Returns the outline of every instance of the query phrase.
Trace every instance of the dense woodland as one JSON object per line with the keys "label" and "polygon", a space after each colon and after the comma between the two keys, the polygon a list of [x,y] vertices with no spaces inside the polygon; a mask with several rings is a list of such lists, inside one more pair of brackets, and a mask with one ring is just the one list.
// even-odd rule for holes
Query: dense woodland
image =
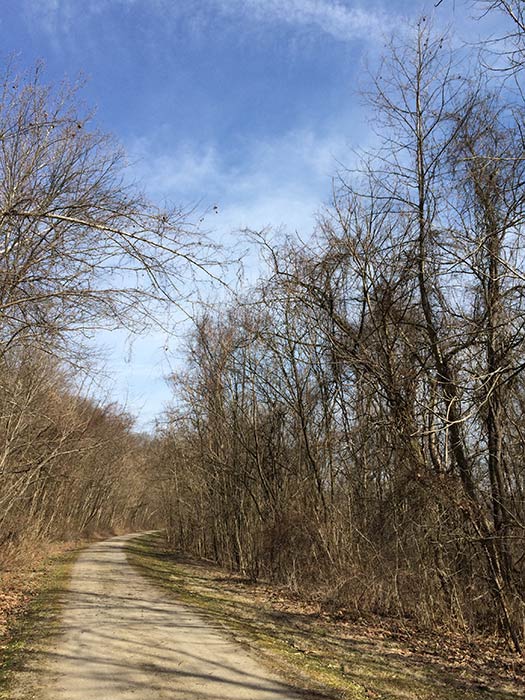
{"label": "dense woodland", "polygon": [[[505,11],[510,27],[507,37],[482,48],[482,72],[472,49],[454,49],[422,19],[409,39],[392,43],[368,97],[379,146],[334,179],[333,201],[320,215],[316,234],[283,238],[269,231],[249,234],[265,260],[266,272],[254,286],[235,294],[217,310],[205,306],[186,341],[186,363],[172,379],[174,402],[153,438],[134,433],[132,420],[121,408],[95,400],[84,389],[88,367],[81,334],[103,325],[142,328],[150,316],[187,296],[193,268],[206,268],[213,253],[182,211],[156,208],[124,181],[122,153],[79,112],[75,90],[46,88],[37,69],[30,77],[7,70],[0,97],[0,388],[0,546],[4,564],[26,542],[70,538],[103,530],[166,526],[171,546],[211,559],[249,577],[281,582],[299,593],[361,613],[416,618],[424,625],[501,635],[519,653],[525,644],[525,273],[524,246],[525,218],[524,101],[520,86],[525,26],[520,2],[480,2],[488,12]],[[499,65],[497,73],[485,68],[490,58]]]}
{"label": "dense woodland", "polygon": [[525,302],[524,231],[525,217],[524,102],[509,73],[495,75],[469,67],[473,55],[451,50],[445,37],[434,33],[422,19],[411,43],[393,42],[369,96],[379,141],[378,149],[335,180],[333,203],[321,216],[315,237],[307,242],[255,234],[267,263],[267,275],[227,309],[203,313],[188,344],[186,369],[173,378],[174,396],[180,398],[156,444],[156,460],[164,474],[162,491],[170,538],[175,546],[212,559],[255,579],[261,577],[286,584],[298,591],[355,611],[414,618],[423,624],[503,634],[517,652],[523,648],[525,615],[525,432]]}
{"label": "dense woodland", "polygon": [[[0,83],[0,495],[0,565],[10,567],[15,556],[50,539],[71,539],[117,528],[139,528],[148,525],[153,508],[147,500],[151,478],[146,479],[145,438],[133,432],[133,421],[121,408],[98,398],[105,380],[96,376],[99,369],[85,340],[88,334],[100,328],[144,329],[151,315],[183,297],[193,267],[208,261],[206,243],[181,211],[155,208],[135,186],[127,184],[125,156],[111,138],[95,130],[91,115],[81,108],[77,85],[46,86],[41,65],[29,73],[18,73],[13,65],[7,67]],[[199,259],[194,261],[193,250],[198,245]]]}

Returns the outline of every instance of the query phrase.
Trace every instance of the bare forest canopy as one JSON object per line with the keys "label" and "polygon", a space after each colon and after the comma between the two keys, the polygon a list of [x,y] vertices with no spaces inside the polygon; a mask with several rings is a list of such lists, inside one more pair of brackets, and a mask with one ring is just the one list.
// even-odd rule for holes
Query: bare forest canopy
{"label": "bare forest canopy", "polygon": [[[268,262],[269,274],[227,309],[202,315],[193,332],[185,369],[172,379],[174,395],[180,397],[179,408],[170,413],[154,447],[169,535],[174,546],[215,560],[253,578],[264,577],[353,611],[417,619],[420,624],[472,633],[499,634],[518,652],[523,651],[525,623],[525,278],[524,255],[525,212],[524,101],[519,89],[524,58],[521,3],[483,3],[516,10],[506,42],[485,46],[480,58],[470,50],[455,51],[422,20],[410,42],[394,41],[378,73],[369,101],[382,139],[378,151],[365,157],[358,172],[340,172],[333,201],[308,247],[296,241],[259,237]],[[504,69],[491,72],[485,63],[493,57]]]}
{"label": "bare forest canopy", "polygon": [[453,49],[422,19],[409,39],[392,43],[368,97],[382,142],[376,152],[366,155],[358,172],[340,172],[332,200],[309,244],[255,235],[267,259],[268,275],[218,311],[204,310],[194,323],[184,368],[172,379],[175,401],[154,438],[136,435],[130,418],[118,407],[96,403],[79,389],[85,358],[78,346],[78,331],[105,326],[136,326],[190,295],[195,270],[209,270],[214,252],[183,210],[158,208],[127,181],[124,157],[110,138],[94,130],[72,87],[46,87],[39,70],[21,76],[7,68],[0,91],[0,564],[7,568],[25,543],[71,538],[113,528],[166,527],[172,545],[214,560],[253,578],[263,577],[359,612],[418,618],[421,624],[500,636],[518,653],[525,646],[525,253],[525,103],[521,89],[525,31],[520,1],[474,2],[479,10],[507,17],[509,33],[478,49]]}
{"label": "bare forest canopy", "polygon": [[190,291],[195,272],[211,264],[206,238],[181,210],[155,207],[129,180],[123,153],[111,138],[93,128],[91,115],[80,106],[77,85],[46,86],[40,65],[31,73],[18,74],[14,66],[7,66],[0,84],[0,554],[3,563],[26,542],[37,542],[42,538],[73,538],[86,533],[118,527],[142,527],[152,520],[144,469],[144,438],[133,433],[131,419],[116,405],[107,406],[86,397],[85,376],[90,367],[79,338],[93,329],[112,327],[141,328],[168,306],[181,303]]}

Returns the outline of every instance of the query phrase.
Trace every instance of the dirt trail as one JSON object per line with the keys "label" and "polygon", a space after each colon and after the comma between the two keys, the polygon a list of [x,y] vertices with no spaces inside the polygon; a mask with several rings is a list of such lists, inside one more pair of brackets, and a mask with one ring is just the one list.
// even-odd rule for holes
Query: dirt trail
{"label": "dirt trail", "polygon": [[[127,563],[123,546],[129,536],[116,538],[91,546],[80,555],[74,568],[69,592],[64,609],[63,632],[52,647],[44,652],[35,670],[29,674],[37,690],[36,697],[51,700],[152,700],[167,698],[175,700],[292,700],[299,696],[280,683],[242,649],[192,610],[178,604],[146,580]],[[25,692],[14,694],[16,698],[35,697],[26,684]]]}

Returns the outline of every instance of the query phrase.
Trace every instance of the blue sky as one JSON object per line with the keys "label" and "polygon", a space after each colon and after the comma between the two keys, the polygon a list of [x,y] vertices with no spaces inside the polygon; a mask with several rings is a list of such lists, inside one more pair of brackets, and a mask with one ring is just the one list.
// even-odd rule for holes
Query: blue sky
{"label": "blue sky", "polygon": [[[103,130],[113,133],[129,153],[134,175],[154,200],[168,199],[184,206],[219,207],[205,222],[217,240],[231,240],[232,232],[244,227],[283,226],[306,233],[313,228],[315,212],[329,199],[331,180],[339,164],[352,162],[352,150],[371,142],[373,118],[362,106],[357,88],[366,83],[365,65],[378,59],[385,44],[385,32],[400,32],[421,14],[434,15],[438,25],[453,24],[458,34],[474,39],[483,26],[470,20],[471,3],[466,0],[445,0],[435,11],[434,1],[400,0],[92,0],[3,0],[0,18],[0,39],[4,57],[15,54],[22,68],[43,58],[47,81],[84,76],[87,81],[81,95],[88,105],[96,107],[96,121]],[[144,428],[170,397],[164,378],[174,362],[181,329],[170,334],[155,331],[129,342],[125,333],[100,333],[97,341],[106,347],[108,376],[106,387],[109,395],[140,415],[139,424]]]}

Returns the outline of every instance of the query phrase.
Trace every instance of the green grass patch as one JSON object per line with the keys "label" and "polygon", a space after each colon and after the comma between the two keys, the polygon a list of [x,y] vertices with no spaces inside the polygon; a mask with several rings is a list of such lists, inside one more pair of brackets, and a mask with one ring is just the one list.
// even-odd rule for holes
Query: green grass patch
{"label": "green grass patch", "polygon": [[303,688],[309,697],[338,698],[345,700],[492,700],[518,700],[524,694],[510,684],[488,685],[459,671],[455,673],[437,660],[433,662],[414,658],[409,651],[386,639],[374,638],[373,629],[368,635],[353,629],[351,624],[340,623],[300,605],[288,606],[277,590],[229,575],[212,564],[186,558],[169,551],[160,535],[151,534],[130,541],[127,546],[128,560],[156,584],[171,592],[180,602],[192,606],[222,628],[297,687]]}
{"label": "green grass patch", "polygon": [[10,616],[7,631],[0,644],[0,700],[9,700],[13,682],[17,674],[24,670],[29,656],[37,652],[54,635],[60,631],[60,621],[61,599],[68,586],[72,566],[79,550],[71,550],[47,559],[37,578],[33,589],[26,604]]}

